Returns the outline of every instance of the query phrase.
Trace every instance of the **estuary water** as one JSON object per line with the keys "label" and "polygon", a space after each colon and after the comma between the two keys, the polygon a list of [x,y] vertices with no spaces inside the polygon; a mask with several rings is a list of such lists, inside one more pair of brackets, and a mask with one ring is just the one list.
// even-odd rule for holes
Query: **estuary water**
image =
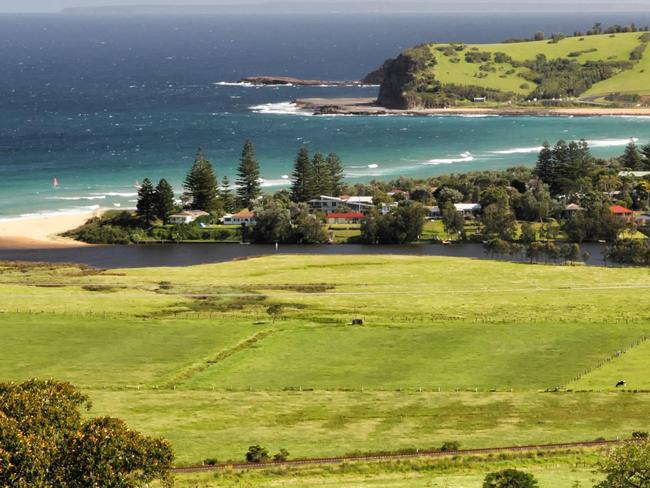
{"label": "estuary water", "polygon": [[[295,98],[334,96],[374,97],[377,87],[252,87],[236,83],[242,77],[255,74],[284,75],[327,80],[356,80],[408,46],[427,41],[496,42],[508,37],[529,36],[537,30],[570,32],[588,27],[595,22],[650,24],[650,14],[608,12],[583,14],[487,14],[279,16],[145,17],[46,15],[0,15],[0,218],[88,211],[100,207],[125,208],[134,206],[137,180],[167,178],[178,192],[198,146],[203,146],[219,175],[234,176],[239,152],[246,137],[254,140],[266,188],[286,186],[295,153],[303,144],[312,150],[337,151],[344,160],[347,179],[352,182],[406,176],[421,176],[532,164],[543,140],[586,139],[598,156],[619,154],[632,137],[644,143],[650,140],[650,117],[378,117],[310,116],[295,109],[291,102]],[[60,188],[52,188],[55,177]]]}

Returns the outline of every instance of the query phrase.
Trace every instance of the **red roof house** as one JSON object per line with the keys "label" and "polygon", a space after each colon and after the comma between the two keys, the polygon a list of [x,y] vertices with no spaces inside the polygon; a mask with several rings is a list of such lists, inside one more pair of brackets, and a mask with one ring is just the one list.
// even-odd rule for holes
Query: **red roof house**
{"label": "red roof house", "polygon": [[613,205],[609,207],[611,212],[616,215],[632,215],[633,211],[619,205]]}
{"label": "red roof house", "polygon": [[362,212],[331,212],[326,214],[327,224],[358,224],[365,216]]}

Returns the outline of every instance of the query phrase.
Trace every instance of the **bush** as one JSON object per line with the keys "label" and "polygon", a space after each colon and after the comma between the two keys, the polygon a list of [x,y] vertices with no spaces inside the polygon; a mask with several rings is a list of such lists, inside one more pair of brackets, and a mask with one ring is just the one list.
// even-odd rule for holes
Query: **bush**
{"label": "bush", "polygon": [[245,457],[247,462],[252,463],[261,463],[265,462],[269,460],[269,455],[268,450],[264,448],[259,445],[254,445],[249,447]]}
{"label": "bush", "polygon": [[204,465],[209,466],[213,466],[218,464],[218,460],[215,458],[208,458],[203,461],[203,463]]}
{"label": "bush", "polygon": [[289,456],[289,452],[285,449],[281,448],[283,449],[280,449],[278,453],[277,453],[273,456],[273,460],[277,462],[282,462],[287,461]]}
{"label": "bush", "polygon": [[458,451],[460,448],[460,443],[457,441],[445,441],[440,448],[440,451],[445,452]]}
{"label": "bush", "polygon": [[501,471],[489,473],[485,478],[483,484],[483,488],[535,488],[539,485],[533,475],[525,472],[512,469],[505,469]]}
{"label": "bush", "polygon": [[466,62],[471,63],[484,63],[490,61],[493,55],[489,52],[477,51],[470,51],[465,53],[465,58]]}
{"label": "bush", "polygon": [[647,431],[634,431],[632,434],[632,438],[635,439],[646,439],[650,436],[649,435]]}

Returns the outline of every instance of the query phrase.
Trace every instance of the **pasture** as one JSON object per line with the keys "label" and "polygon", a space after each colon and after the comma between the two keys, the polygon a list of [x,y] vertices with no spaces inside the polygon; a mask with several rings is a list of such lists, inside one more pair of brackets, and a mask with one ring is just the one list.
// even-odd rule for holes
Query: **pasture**
{"label": "pasture", "polygon": [[[197,463],[207,458],[241,459],[249,445],[261,443],[273,452],[286,447],[293,457],[339,455],[355,452],[435,447],[448,440],[460,441],[463,447],[483,447],[623,437],[635,430],[648,430],[649,392],[615,391],[614,382],[625,377],[628,390],[648,390],[650,310],[647,300],[650,278],[647,269],[531,265],[455,258],[404,256],[277,256],[191,267],[117,270],[96,270],[70,265],[32,265],[12,263],[0,264],[0,378],[5,381],[49,376],[75,383],[93,398],[93,414],[116,415],[149,434],[166,436],[173,442],[179,464]],[[385,474],[376,486],[402,486]],[[363,326],[350,325],[355,318],[364,320]],[[477,475],[468,474],[470,487]]]}

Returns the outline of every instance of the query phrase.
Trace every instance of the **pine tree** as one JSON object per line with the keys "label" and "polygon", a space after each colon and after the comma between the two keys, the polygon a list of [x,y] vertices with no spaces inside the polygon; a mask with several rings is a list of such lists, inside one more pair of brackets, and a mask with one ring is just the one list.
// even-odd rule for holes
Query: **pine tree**
{"label": "pine tree", "polygon": [[645,145],[641,148],[641,152],[645,160],[644,163],[646,168],[650,168],[650,143],[646,145]]}
{"label": "pine tree", "polygon": [[644,163],[636,145],[634,142],[630,142],[626,147],[623,155],[621,161],[625,167],[634,170],[642,169],[644,167]]}
{"label": "pine tree", "polygon": [[330,181],[328,168],[326,160],[324,156],[321,152],[316,152],[313,157],[311,165],[312,165],[312,174],[310,183],[308,186],[309,199],[318,197],[321,195],[330,195],[331,184]]}
{"label": "pine tree", "polygon": [[259,163],[255,158],[254,149],[251,141],[246,139],[243,149],[238,170],[237,191],[238,202],[241,207],[246,208],[251,208],[261,193],[260,180],[260,170]]}
{"label": "pine tree", "polygon": [[554,178],[554,162],[553,153],[548,142],[545,141],[539,154],[536,166],[534,172],[544,183],[551,184]]}
{"label": "pine tree", "polygon": [[312,165],[309,156],[309,149],[302,147],[297,156],[294,166],[294,170],[292,174],[291,197],[294,202],[307,202],[310,198],[310,186],[313,180],[312,169]]}
{"label": "pine tree", "polygon": [[338,196],[342,193],[344,170],[340,157],[335,153],[330,153],[327,157],[327,164],[330,188],[327,195]]}
{"label": "pine tree", "polygon": [[173,213],[175,205],[173,189],[169,183],[163,178],[159,182],[155,189],[154,201],[155,212],[156,216],[163,222],[167,222],[169,216]]}
{"label": "pine tree", "polygon": [[143,181],[141,186],[138,190],[138,198],[136,208],[137,215],[146,223],[149,223],[155,219],[155,195],[154,188],[151,182],[147,177]]}
{"label": "pine tree", "polygon": [[199,148],[193,165],[185,179],[184,187],[190,198],[190,207],[195,210],[209,211],[214,208],[217,194],[217,180],[211,163],[206,159],[202,149]]}
{"label": "pine tree", "polygon": [[231,213],[235,211],[236,203],[232,188],[231,188],[229,179],[226,175],[222,179],[220,194],[224,211]]}

